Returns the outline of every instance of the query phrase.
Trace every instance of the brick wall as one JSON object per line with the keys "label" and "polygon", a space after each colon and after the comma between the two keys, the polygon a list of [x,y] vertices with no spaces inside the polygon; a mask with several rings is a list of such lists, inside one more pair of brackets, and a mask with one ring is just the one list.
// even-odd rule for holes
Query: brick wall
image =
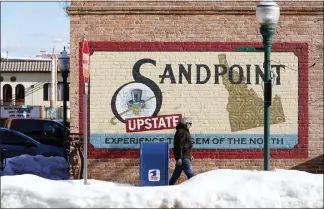
{"label": "brick wall", "polygon": [[[70,8],[71,30],[71,89],[70,93],[71,105],[71,128],[73,132],[82,132],[82,98],[80,90],[79,57],[79,43],[82,39],[82,35],[86,34],[87,39],[92,42],[211,42],[246,42],[260,44],[261,38],[255,16],[255,2],[236,2],[229,6],[229,2],[192,2],[188,3],[174,2],[144,3],[133,1],[131,2],[73,2]],[[271,160],[271,168],[293,168],[323,154],[323,36],[323,2],[279,2],[281,9],[280,21],[273,42],[278,43],[300,42],[308,45],[308,57],[306,61],[308,72],[308,83],[306,87],[308,106],[301,108],[306,108],[308,113],[308,124],[302,126],[307,130],[307,139],[308,153],[303,158],[290,156],[280,157]],[[139,169],[138,151],[103,150],[99,152],[89,145],[89,153],[91,158],[97,158],[89,160],[89,178],[119,181],[138,184],[138,175]],[[200,153],[192,163],[197,173],[213,169],[225,168],[246,169],[263,169],[263,159],[246,155],[238,157],[241,159],[220,159],[219,155],[212,154],[205,156]],[[299,168],[315,172],[323,172],[323,168],[319,164],[324,162],[322,158]],[[95,51],[91,59],[99,58]],[[174,165],[171,159],[170,173]],[[89,122],[97,120],[91,117]],[[122,156],[117,153],[129,153]],[[91,125],[91,129],[95,130],[95,126]],[[97,93],[100,99],[100,89]],[[226,155],[224,158],[234,158]],[[301,71],[298,76],[303,76]],[[304,121],[298,121],[299,125]],[[96,90],[90,88],[91,92]],[[93,99],[95,94],[91,94]]]}

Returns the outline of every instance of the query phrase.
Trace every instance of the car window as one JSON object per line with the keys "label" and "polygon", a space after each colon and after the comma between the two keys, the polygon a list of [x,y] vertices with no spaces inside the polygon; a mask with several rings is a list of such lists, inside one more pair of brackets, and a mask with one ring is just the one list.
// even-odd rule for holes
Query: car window
{"label": "car window", "polygon": [[47,122],[44,122],[44,133],[48,136],[56,137],[60,137],[62,134],[61,135],[62,130],[61,125],[57,123],[49,121],[45,121]]}
{"label": "car window", "polygon": [[14,145],[25,145],[26,139],[21,136],[18,135],[12,132],[4,131],[2,131],[1,134],[1,144]]}
{"label": "car window", "polygon": [[41,133],[42,129],[42,126],[41,126],[39,121],[38,120],[34,120],[22,119],[20,120],[16,120],[14,124],[15,127],[13,129],[20,132],[28,134],[37,134]]}

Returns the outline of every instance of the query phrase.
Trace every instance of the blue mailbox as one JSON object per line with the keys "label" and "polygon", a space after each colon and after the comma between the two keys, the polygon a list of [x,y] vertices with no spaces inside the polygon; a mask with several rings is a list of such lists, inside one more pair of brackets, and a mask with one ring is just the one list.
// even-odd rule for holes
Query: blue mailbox
{"label": "blue mailbox", "polygon": [[166,142],[145,142],[140,144],[140,186],[163,186],[169,184],[169,144]]}

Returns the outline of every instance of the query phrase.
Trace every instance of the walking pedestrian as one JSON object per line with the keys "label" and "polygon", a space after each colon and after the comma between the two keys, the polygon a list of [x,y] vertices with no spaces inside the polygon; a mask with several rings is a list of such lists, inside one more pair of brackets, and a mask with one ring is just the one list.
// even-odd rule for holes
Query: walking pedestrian
{"label": "walking pedestrian", "polygon": [[194,171],[192,167],[191,162],[193,160],[192,151],[192,140],[191,136],[190,131],[189,131],[192,126],[192,119],[189,117],[183,117],[181,121],[176,127],[176,132],[174,137],[174,141],[173,152],[176,163],[174,171],[169,181],[169,185],[174,185],[179,178],[183,170],[188,180],[194,176]]}

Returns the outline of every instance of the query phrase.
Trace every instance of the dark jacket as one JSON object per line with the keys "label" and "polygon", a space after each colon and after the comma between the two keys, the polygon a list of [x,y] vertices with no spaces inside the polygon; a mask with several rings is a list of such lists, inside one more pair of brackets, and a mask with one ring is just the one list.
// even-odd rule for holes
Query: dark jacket
{"label": "dark jacket", "polygon": [[188,129],[184,124],[180,123],[176,126],[176,132],[174,138],[174,145],[173,150],[175,160],[187,158],[191,159],[192,155],[192,140],[191,135]]}

